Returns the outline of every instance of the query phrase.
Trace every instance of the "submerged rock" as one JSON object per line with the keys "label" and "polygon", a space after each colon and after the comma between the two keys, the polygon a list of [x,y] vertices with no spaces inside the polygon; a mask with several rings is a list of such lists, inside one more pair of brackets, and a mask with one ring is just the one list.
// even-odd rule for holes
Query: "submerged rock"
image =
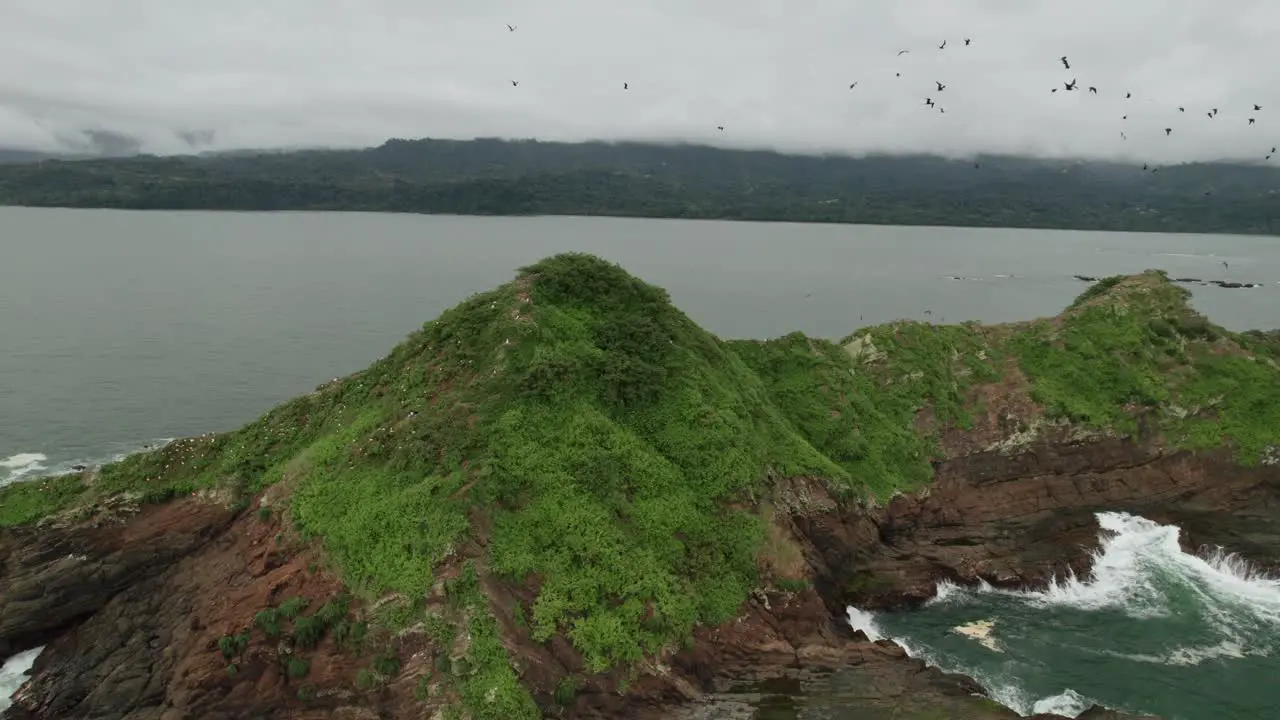
{"label": "submerged rock", "polygon": [[[889,642],[872,642],[844,622],[844,607],[897,608],[929,599],[939,580],[1041,587],[1054,573],[1086,572],[1098,534],[1095,511],[1119,509],[1181,526],[1187,547],[1221,544],[1266,567],[1280,567],[1280,522],[1271,512],[1280,483],[1280,345],[1268,334],[1230,334],[1190,310],[1186,294],[1161,273],[1100,280],[1057,318],[995,327],[893,322],[835,343],[794,334],[767,342],[718,340],[672,307],[664,293],[589,255],[563,255],[524,269],[513,283],[474,297],[428,324],[372,367],[277,408],[239,431],[182,440],[84,475],[61,476],[0,488],[0,655],[47,644],[6,718],[426,717],[453,708],[476,718],[708,716],[734,712],[784,692],[818,693],[871,716],[901,706],[957,718],[1015,718],[971,680],[926,668]],[[859,692],[821,684],[824,677],[849,677]]]}

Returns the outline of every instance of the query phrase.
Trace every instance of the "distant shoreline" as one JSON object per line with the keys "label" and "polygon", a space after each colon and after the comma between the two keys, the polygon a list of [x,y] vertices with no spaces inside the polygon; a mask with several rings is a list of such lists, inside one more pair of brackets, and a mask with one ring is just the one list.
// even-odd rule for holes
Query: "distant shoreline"
{"label": "distant shoreline", "polygon": [[478,140],[473,141],[395,140],[377,148],[207,157],[153,157],[0,164],[0,206],[152,210],[370,212],[496,217],[576,216],[774,222],[1280,236],[1280,213],[1275,212],[1280,173],[1266,166],[1201,163],[1156,168],[1160,173],[1121,163],[1091,163],[1003,157],[968,161],[929,156],[796,156],[695,146]]}

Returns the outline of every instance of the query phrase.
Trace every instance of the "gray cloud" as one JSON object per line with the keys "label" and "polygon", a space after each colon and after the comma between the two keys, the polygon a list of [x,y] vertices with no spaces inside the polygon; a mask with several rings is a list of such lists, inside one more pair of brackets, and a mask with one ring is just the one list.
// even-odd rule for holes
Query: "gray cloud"
{"label": "gray cloud", "polygon": [[[376,144],[389,136],[679,139],[789,150],[975,152],[1017,152],[1052,156],[1129,157],[1165,162],[1228,157],[1258,159],[1280,140],[1280,14],[1268,0],[808,0],[538,0],[220,0],[6,0],[0,4],[0,146],[47,149],[94,146],[88,130],[137,137],[145,151],[161,153],[251,147],[348,146]],[[933,97],[947,112],[925,108],[924,97]],[[1074,76],[1082,90],[1060,90]]]}

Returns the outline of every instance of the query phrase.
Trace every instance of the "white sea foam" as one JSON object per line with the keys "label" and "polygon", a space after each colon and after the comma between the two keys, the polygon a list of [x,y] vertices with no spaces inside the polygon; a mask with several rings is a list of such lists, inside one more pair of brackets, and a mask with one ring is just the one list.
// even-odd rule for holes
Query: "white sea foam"
{"label": "white sea foam", "polygon": [[26,675],[36,660],[43,648],[34,648],[5,659],[0,670],[0,712],[11,706],[11,697],[26,679]]}
{"label": "white sea foam", "polygon": [[[1267,654],[1267,647],[1250,647],[1250,639],[1260,626],[1280,627],[1280,580],[1255,572],[1241,558],[1225,552],[1214,552],[1203,557],[1185,553],[1179,543],[1180,529],[1123,513],[1098,513],[1102,541],[1088,577],[1067,576],[1050,583],[1046,589],[1038,591],[1003,590],[983,583],[969,588],[942,582],[929,605],[970,603],[985,595],[1015,596],[1032,608],[1067,607],[1087,611],[1104,609],[1121,612],[1134,618],[1159,617],[1175,611],[1169,605],[1171,583],[1194,599],[1218,638],[1218,642],[1180,647],[1163,654],[1125,654],[1107,650],[1094,651],[1140,662],[1174,666],[1196,665],[1210,660]],[[992,677],[972,668],[948,667],[925,648],[913,648],[899,638],[892,637],[909,654],[947,671],[970,674],[994,699],[1025,716],[1047,712],[1074,717],[1094,703],[1069,688],[1052,697],[1032,698],[1010,677]],[[851,626],[881,637],[886,635],[874,614],[849,607],[848,615]]]}
{"label": "white sea foam", "polygon": [[96,457],[82,458],[70,457],[51,462],[48,455],[38,452],[22,452],[0,460],[0,486],[30,478],[71,473],[81,466],[91,468],[119,461],[135,453],[159,448],[172,442],[175,438],[162,438],[134,444],[121,444],[114,448],[107,449]]}
{"label": "white sea foam", "polygon": [[12,482],[24,476],[40,473],[46,469],[44,463],[48,460],[47,456],[41,453],[19,453],[0,460],[0,471],[4,472],[0,479],[0,486]]}

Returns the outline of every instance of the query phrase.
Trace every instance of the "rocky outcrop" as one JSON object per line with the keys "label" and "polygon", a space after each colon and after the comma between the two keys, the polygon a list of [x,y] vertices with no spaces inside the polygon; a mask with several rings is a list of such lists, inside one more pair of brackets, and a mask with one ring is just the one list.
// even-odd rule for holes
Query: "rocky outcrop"
{"label": "rocky outcrop", "polygon": [[[1189,552],[1217,545],[1238,553],[1262,569],[1280,568],[1280,467],[1263,465],[1247,468],[1234,464],[1226,453],[1167,452],[1154,444],[1137,444],[1113,437],[1073,442],[1037,442],[1014,456],[995,449],[941,462],[936,483],[924,494],[898,496],[881,509],[835,507],[817,514],[793,514],[797,535],[806,539],[818,576],[828,581],[822,592],[834,604],[846,602],[869,608],[898,607],[930,598],[939,579],[970,583],[982,580],[1003,587],[1041,587],[1051,576],[1087,572],[1099,532],[1094,513],[1107,510],[1128,512],[1182,527],[1182,539]],[[811,497],[822,493],[808,484],[801,491]]]}
{"label": "rocky outcrop", "polygon": [[[875,690],[856,700],[870,709],[909,698],[920,706],[944,709],[951,717],[1000,718],[1016,716],[980,698],[974,682],[926,668],[888,643],[870,643],[841,620],[846,602],[877,609],[926,600],[939,580],[1034,586],[1068,570],[1085,572],[1097,537],[1096,510],[1125,510],[1182,526],[1188,548],[1221,544],[1266,567],[1280,567],[1280,513],[1276,513],[1280,466],[1239,467],[1224,453],[1168,452],[1155,441],[1136,442],[1110,437],[1037,439],[1015,449],[952,445],[929,491],[896,497],[882,506],[836,502],[816,479],[779,479],[775,517],[805,551],[815,590],[756,593],[740,618],[722,627],[699,629],[693,647],[662,659],[620,693],[618,678],[585,678],[568,712],[573,717],[660,717],[675,713],[729,713],[742,702],[732,689],[744,683],[797,682],[835,670],[854,674]],[[49,642],[8,718],[401,717],[423,709],[411,683],[391,681],[372,692],[359,691],[353,658],[330,643],[321,647],[307,681],[314,691],[304,701],[273,653],[247,658],[231,676],[217,640],[249,624],[255,612],[290,594],[323,598],[339,590],[336,580],[309,570],[313,550],[279,545],[273,524],[205,498],[186,498],[124,518],[110,515],[73,525],[0,531],[0,566],[4,569],[0,608],[0,641],[7,652]],[[580,669],[568,643],[535,643],[507,617],[502,623],[527,680],[547,699],[555,679]]]}

